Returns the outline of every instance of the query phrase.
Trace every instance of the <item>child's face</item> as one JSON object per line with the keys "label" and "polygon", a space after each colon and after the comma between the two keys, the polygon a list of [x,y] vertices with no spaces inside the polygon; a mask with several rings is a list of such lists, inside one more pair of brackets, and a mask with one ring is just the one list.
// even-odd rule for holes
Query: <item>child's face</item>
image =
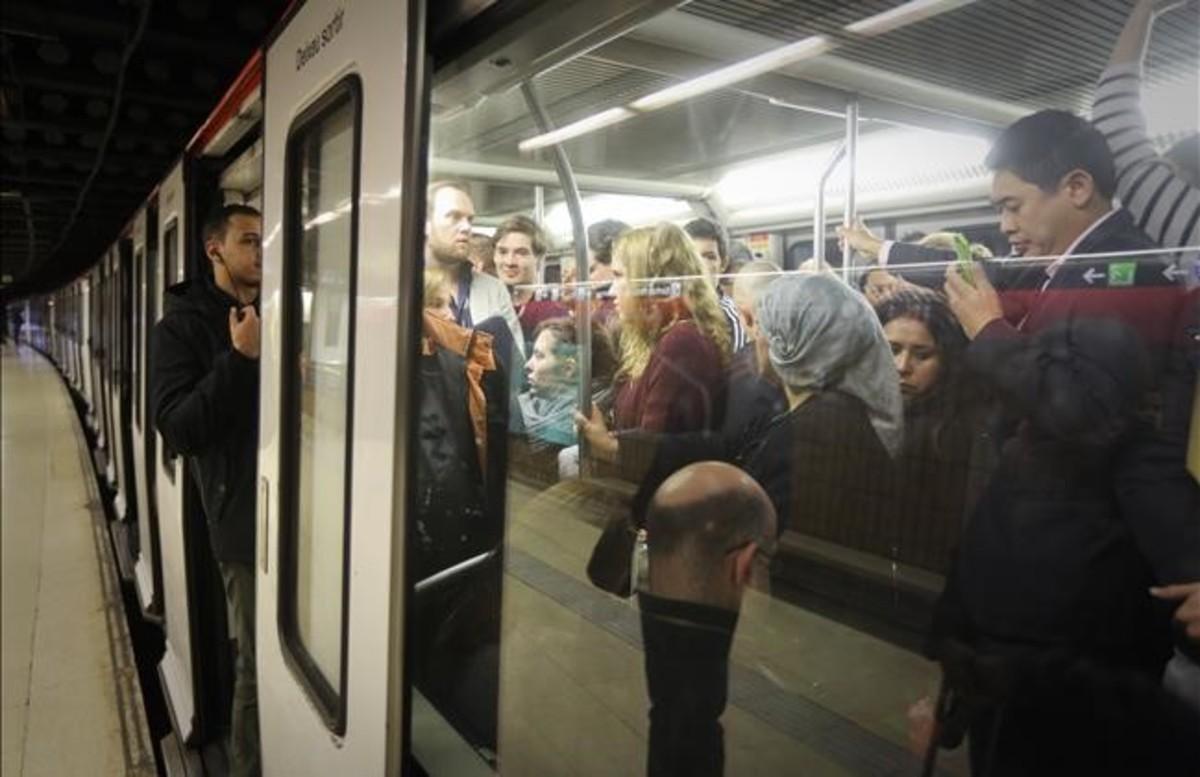
{"label": "child's face", "polygon": [[431,299],[427,300],[425,307],[427,311],[440,318],[447,320],[454,320],[454,315],[451,306],[451,293],[449,285],[447,284],[441,286]]}

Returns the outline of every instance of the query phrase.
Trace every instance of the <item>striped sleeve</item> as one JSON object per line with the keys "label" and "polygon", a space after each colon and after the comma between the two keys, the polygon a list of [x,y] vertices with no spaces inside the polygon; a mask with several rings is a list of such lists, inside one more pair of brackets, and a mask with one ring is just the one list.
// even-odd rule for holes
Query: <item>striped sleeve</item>
{"label": "striped sleeve", "polygon": [[732,352],[737,353],[747,344],[747,335],[740,314],[732,297],[728,295],[722,294],[719,300],[720,306],[730,326]]}
{"label": "striped sleeve", "polygon": [[1139,64],[1109,66],[1102,75],[1094,95],[1092,121],[1105,138],[1113,155],[1117,178],[1117,193],[1124,207],[1133,214],[1140,228],[1163,247],[1200,246],[1200,189],[1181,178],[1167,162],[1160,158],[1148,134],[1141,106],[1141,72]]}

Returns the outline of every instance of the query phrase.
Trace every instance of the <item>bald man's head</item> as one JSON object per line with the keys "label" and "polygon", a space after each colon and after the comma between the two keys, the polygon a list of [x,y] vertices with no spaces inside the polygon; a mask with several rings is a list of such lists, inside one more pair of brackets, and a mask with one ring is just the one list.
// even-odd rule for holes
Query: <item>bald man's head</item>
{"label": "bald man's head", "polygon": [[730,582],[725,576],[726,561],[741,553],[751,560],[757,550],[773,543],[776,532],[776,514],[767,494],[753,478],[738,468],[720,462],[704,462],[683,468],[664,481],[655,494],[647,512],[647,528],[652,582],[656,570],[670,568],[676,587],[684,582],[680,577],[687,577],[687,586],[699,593],[721,588]]}

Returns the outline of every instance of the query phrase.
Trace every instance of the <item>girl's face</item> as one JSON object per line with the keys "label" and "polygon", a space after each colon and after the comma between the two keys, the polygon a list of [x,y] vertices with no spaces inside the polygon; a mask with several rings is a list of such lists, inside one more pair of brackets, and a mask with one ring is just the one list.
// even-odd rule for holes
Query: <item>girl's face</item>
{"label": "girl's face", "polygon": [[448,320],[454,320],[454,315],[451,306],[451,290],[449,284],[442,284],[435,295],[430,299],[426,301],[425,309],[436,316]]}
{"label": "girl's face", "polygon": [[575,365],[573,359],[561,355],[558,338],[554,332],[547,330],[540,333],[534,343],[531,355],[525,365],[526,376],[531,387],[535,393],[544,395],[557,393],[572,386],[575,373]]}
{"label": "girl's face", "polygon": [[901,317],[889,321],[884,327],[885,336],[891,347],[903,397],[906,402],[926,394],[935,387],[940,377],[941,367],[941,357],[935,341],[925,323],[912,318]]}
{"label": "girl's face", "polygon": [[641,318],[638,300],[633,291],[627,277],[627,267],[623,256],[616,253],[610,266],[612,273],[612,291],[616,299],[617,310],[622,323],[636,326]]}

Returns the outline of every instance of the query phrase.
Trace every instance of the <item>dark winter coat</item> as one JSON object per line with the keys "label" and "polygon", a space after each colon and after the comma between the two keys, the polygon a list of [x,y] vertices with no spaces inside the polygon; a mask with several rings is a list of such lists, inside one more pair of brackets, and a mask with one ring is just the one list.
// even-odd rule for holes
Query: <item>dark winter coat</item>
{"label": "dark winter coat", "polygon": [[1123,257],[1068,258],[1042,291],[1046,276],[1043,268],[1028,268],[1010,277],[1002,294],[1017,295],[1018,322],[995,320],[983,329],[967,349],[967,365],[1000,395],[1009,419],[997,470],[970,522],[939,612],[948,617],[938,625],[966,642],[1004,653],[1006,646],[1044,646],[1136,668],[1156,678],[1170,650],[1165,611],[1146,592],[1152,583],[1200,579],[1197,485],[1183,468],[1187,421],[1195,371],[1188,361],[1185,333],[1195,303],[1172,281],[1167,262],[1135,253],[1154,247],[1124,210],[1111,215],[1083,240],[1074,253],[1133,252]]}
{"label": "dark winter coat", "polygon": [[229,329],[229,310],[238,303],[218,288],[208,275],[172,286],[165,294],[164,317],[154,326],[151,386],[155,425],[172,451],[186,457],[187,467],[197,487],[207,521],[214,555],[218,561],[253,564],[255,547],[255,507],[259,397],[259,363],[233,349]]}
{"label": "dark winter coat", "polygon": [[642,591],[639,595],[647,686],[651,704],[647,767],[647,777],[718,777],[724,773],[724,733],[720,719],[727,704],[730,651],[739,613],[696,603],[666,599]]}

